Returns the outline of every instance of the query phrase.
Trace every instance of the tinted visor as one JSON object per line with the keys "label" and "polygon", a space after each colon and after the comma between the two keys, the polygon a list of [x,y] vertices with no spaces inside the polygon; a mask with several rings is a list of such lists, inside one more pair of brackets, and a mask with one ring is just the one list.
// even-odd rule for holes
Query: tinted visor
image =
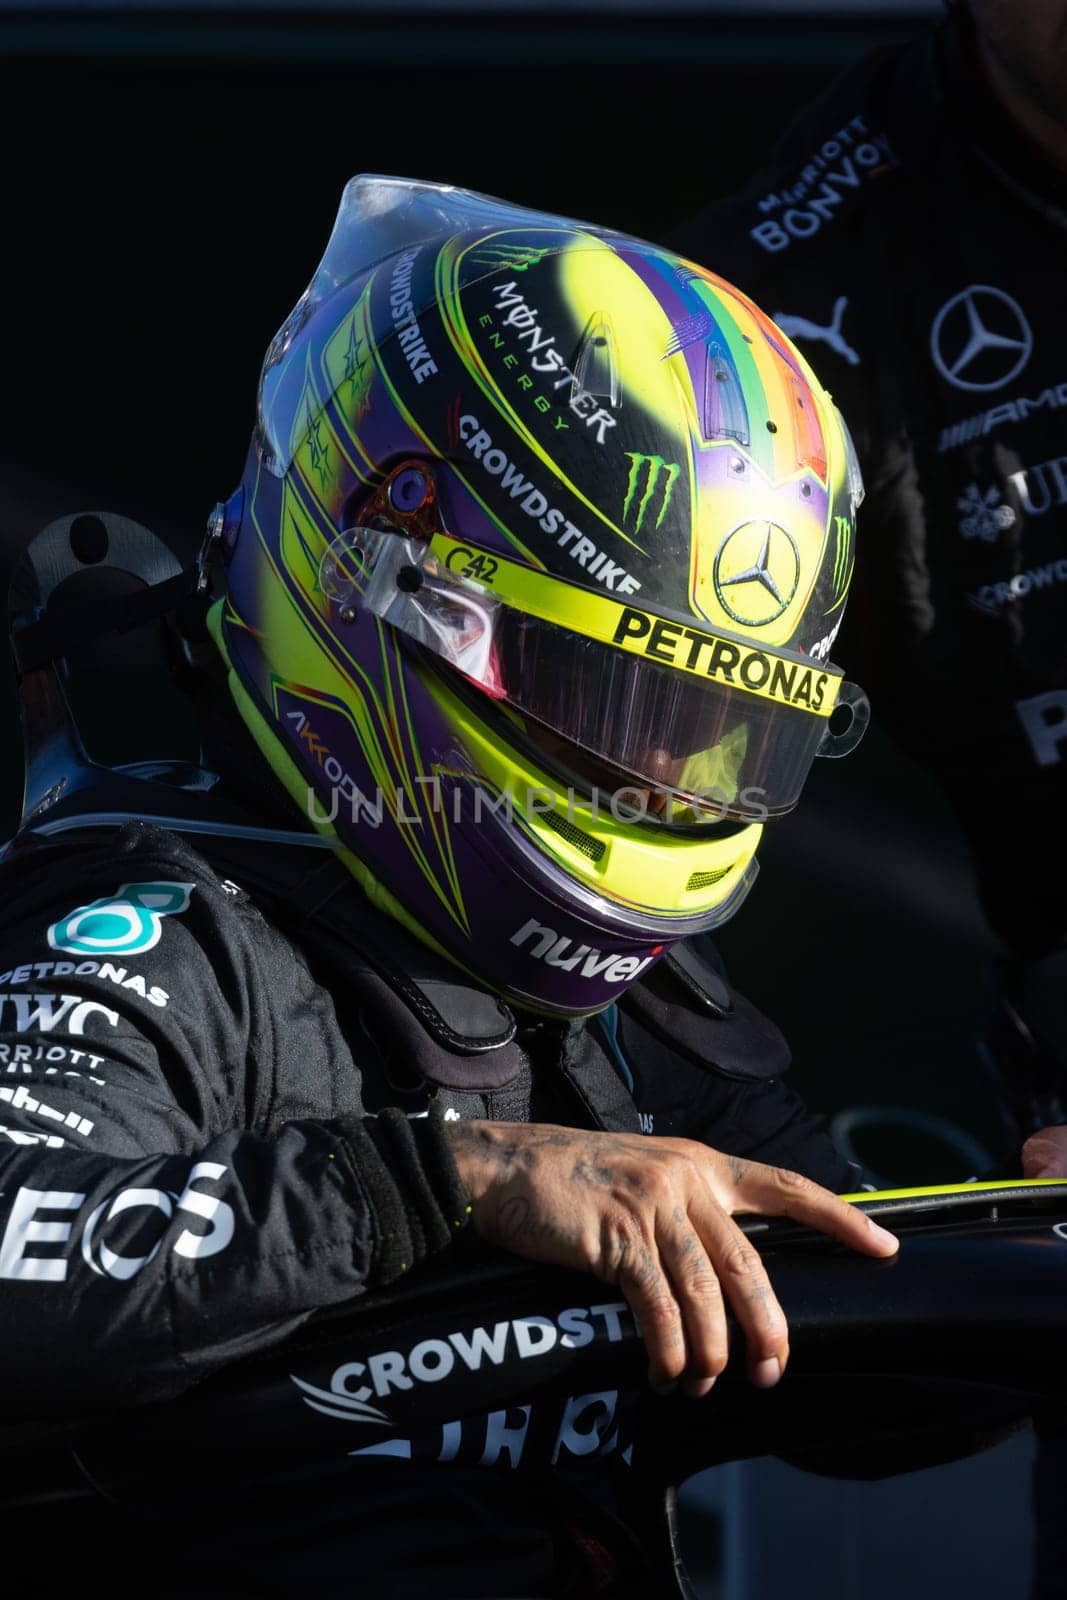
{"label": "tinted visor", "polygon": [[359,611],[369,611],[456,669],[485,692],[633,779],[636,810],[655,791],[657,813],[677,825],[727,816],[748,822],[783,813],[794,807],[816,753],[843,753],[861,734],[865,719],[857,713],[843,735],[830,736],[827,718],[843,681],[836,667],[728,646],[754,683],[780,680],[783,688],[819,702],[816,712],[708,676],[720,639],[674,626],[692,669],[681,670],[646,659],[633,645],[643,613],[548,579],[557,597],[608,608],[629,650],[542,617],[507,601],[487,586],[513,564],[447,539],[380,525],[348,529],[329,548],[320,567],[320,587],[337,609],[340,626],[352,623]]}

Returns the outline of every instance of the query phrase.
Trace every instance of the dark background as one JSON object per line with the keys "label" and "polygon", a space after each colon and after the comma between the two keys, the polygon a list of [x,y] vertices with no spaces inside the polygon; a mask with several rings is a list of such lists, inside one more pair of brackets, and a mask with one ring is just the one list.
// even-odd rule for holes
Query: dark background
{"label": "dark background", "polygon": [[[924,19],[866,6],[851,13],[621,6],[566,10],[429,8],[175,11],[118,6],[107,12],[0,6],[0,132],[4,161],[3,425],[0,431],[0,580],[14,551],[46,521],[82,509],[115,509],[154,528],[186,557],[195,552],[209,507],[237,484],[251,427],[259,365],[270,338],[308,279],[325,244],[345,179],[361,170],[445,180],[653,237],[682,214],[739,185],[798,108],[838,71],[878,44],[913,33]],[[962,848],[930,783],[888,747],[877,729],[848,763],[821,763],[797,816],[770,831],[760,885],[721,942],[737,983],[784,1026],[797,1052],[797,1086],[826,1109],[866,1101],[921,1105],[989,1137],[993,1116],[976,1072],[972,1039],[985,1002],[989,937],[977,909]],[[12,829],[22,781],[9,677],[0,678],[0,838]],[[967,1174],[914,1142],[887,1159],[886,1177],[936,1180]],[[145,716],[132,683],[97,708],[102,727]]]}
{"label": "dark background", "polygon": [[[376,12],[352,0],[306,7],[176,10],[130,3],[64,11],[0,0],[0,147],[3,151],[0,587],[16,549],[50,520],[84,509],[116,510],[147,524],[190,559],[211,506],[237,485],[250,432],[261,355],[319,260],[346,178],[366,170],[452,182],[651,236],[701,204],[740,185],[798,108],[851,61],[924,25],[924,18],[860,2],[845,14],[786,3],[601,4],[590,9],[396,4]],[[944,1115],[991,1143],[995,1118],[977,1069],[974,1040],[987,1004],[991,938],[976,903],[963,847],[931,782],[890,747],[876,724],[856,756],[818,764],[797,814],[767,832],[759,884],[720,942],[736,983],[783,1026],[795,1050],[795,1086],[824,1110],[885,1102]],[[806,1561],[828,1595],[872,1593],[878,1572],[894,1591],[904,1549],[913,1594],[943,1592],[920,1582],[980,1505],[1007,1542],[1003,1570],[985,1569],[1000,1594],[1025,1568],[1025,1456],[1003,1478],[951,1488],[830,1485],[825,1505],[797,1472],[780,1485],[758,1476],[724,1519],[706,1479],[687,1502],[686,1543],[706,1595],[716,1594],[717,1534],[797,1565],[767,1591],[795,1587]],[[889,1181],[942,1181],[967,1176],[969,1164],[910,1133],[861,1148]],[[135,723],[155,754],[178,732],[132,679],[102,695],[89,735],[130,738]],[[0,649],[0,840],[15,826],[22,767],[7,658]],[[1052,969],[1043,986],[1049,1019],[1065,1036]],[[804,1531],[768,1541],[790,1514]]]}

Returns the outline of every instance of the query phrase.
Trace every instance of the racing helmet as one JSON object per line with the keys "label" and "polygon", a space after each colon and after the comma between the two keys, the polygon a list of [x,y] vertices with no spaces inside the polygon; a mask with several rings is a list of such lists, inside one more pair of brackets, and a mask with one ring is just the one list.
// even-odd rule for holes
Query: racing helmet
{"label": "racing helmet", "polygon": [[364,174],[349,181],[322,263],[266,353],[257,421],[240,487],[213,519],[225,569],[225,592],[210,615],[236,704],[278,777],[376,903],[482,983],[547,1015],[587,1015],[609,1004],[675,942],[725,922],[751,889],[762,823],[794,806],[815,753],[842,753],[862,731],[864,700],[827,658],[849,590],[861,480],[845,425],[798,351],[748,298],[706,270],[636,238],[445,185]]}

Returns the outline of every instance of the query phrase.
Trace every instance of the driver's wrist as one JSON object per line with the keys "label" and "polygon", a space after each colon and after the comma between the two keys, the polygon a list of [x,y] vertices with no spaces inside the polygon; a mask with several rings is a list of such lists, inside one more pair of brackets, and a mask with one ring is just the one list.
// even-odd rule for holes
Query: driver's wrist
{"label": "driver's wrist", "polygon": [[514,1161],[516,1144],[526,1130],[527,1125],[498,1123],[481,1120],[451,1122],[443,1125],[442,1133],[449,1147],[469,1207],[474,1209]]}

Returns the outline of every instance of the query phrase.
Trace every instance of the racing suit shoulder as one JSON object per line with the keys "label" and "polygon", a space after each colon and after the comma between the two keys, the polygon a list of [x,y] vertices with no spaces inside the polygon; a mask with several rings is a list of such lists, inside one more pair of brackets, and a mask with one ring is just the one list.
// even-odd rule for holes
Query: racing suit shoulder
{"label": "racing suit shoulder", "polygon": [[164,1397],[225,1362],[274,1342],[315,1311],[384,1283],[449,1241],[463,1202],[439,1123],[431,1116],[414,1128],[402,1117],[363,1118],[357,1069],[327,993],[315,984],[298,954],[235,885],[222,881],[196,852],[166,832],[135,824],[95,842],[23,852],[0,867],[4,909],[0,927],[0,1321],[4,1371],[19,1377],[2,1388],[12,1418]]}
{"label": "racing suit shoulder", "polygon": [[[194,1138],[228,1124],[238,1107],[247,1126],[266,1132],[274,1099],[275,1029],[278,1013],[287,1010],[285,988],[311,1003],[298,954],[284,950],[284,942],[237,886],[221,880],[204,859],[173,833],[136,822],[115,833],[18,855],[3,867],[4,913],[0,923],[0,1029],[6,1034],[49,1035],[55,1060],[66,1036],[83,1037],[106,1055],[113,1082],[145,1091],[151,1082],[167,1086],[172,1103],[165,1117],[173,1137]],[[28,1048],[13,1041],[0,1051],[0,1070],[15,1076]],[[320,996],[318,1010],[328,1008],[328,996]]]}

